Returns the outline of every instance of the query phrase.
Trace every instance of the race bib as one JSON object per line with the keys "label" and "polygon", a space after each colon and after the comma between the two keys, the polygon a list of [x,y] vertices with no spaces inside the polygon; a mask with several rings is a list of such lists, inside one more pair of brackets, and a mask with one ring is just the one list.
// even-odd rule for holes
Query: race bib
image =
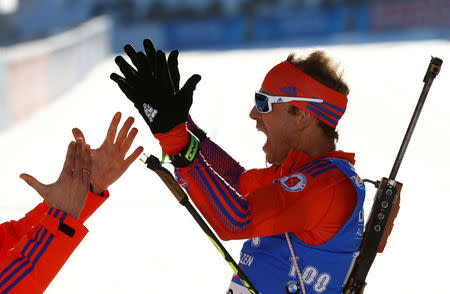
{"label": "race bib", "polygon": [[232,281],[231,282],[231,283],[228,290],[227,290],[226,294],[251,294],[249,290],[247,288]]}

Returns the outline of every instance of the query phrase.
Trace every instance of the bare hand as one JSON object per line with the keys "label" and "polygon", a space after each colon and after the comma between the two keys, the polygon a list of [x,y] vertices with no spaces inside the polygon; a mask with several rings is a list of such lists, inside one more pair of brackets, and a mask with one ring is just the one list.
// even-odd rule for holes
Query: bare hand
{"label": "bare hand", "polygon": [[[138,147],[131,155],[126,158],[125,157],[131,146],[138,132],[137,128],[133,128],[129,133],[131,127],[134,122],[134,118],[130,117],[127,119],[116,137],[117,128],[121,118],[121,113],[117,112],[114,116],[109,127],[106,137],[102,145],[97,149],[91,149],[92,159],[92,166],[91,183],[93,187],[93,192],[97,194],[101,194],[125,172],[131,164],[143,151],[143,147]],[[76,139],[80,139],[85,142],[84,136],[81,130],[75,128],[71,131]]]}
{"label": "bare hand", "polygon": [[26,174],[22,174],[19,176],[42,196],[49,206],[66,212],[74,218],[78,219],[86,201],[87,193],[89,188],[91,164],[90,153],[90,149],[89,145],[84,145],[81,139],[76,142],[70,142],[66,156],[65,162],[59,178],[55,183],[47,185],[43,184],[30,175]]}

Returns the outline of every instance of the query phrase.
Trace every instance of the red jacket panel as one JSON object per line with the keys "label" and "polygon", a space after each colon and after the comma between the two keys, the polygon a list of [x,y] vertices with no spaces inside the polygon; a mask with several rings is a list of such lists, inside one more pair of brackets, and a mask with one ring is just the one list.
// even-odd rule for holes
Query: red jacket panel
{"label": "red jacket panel", "polygon": [[87,199],[79,220],[74,219],[66,213],[49,207],[43,202],[37,206],[24,217],[18,221],[7,222],[0,225],[0,294],[11,293],[42,293],[47,287],[81,241],[88,232],[83,223],[109,196],[108,191],[103,198],[89,191]]}

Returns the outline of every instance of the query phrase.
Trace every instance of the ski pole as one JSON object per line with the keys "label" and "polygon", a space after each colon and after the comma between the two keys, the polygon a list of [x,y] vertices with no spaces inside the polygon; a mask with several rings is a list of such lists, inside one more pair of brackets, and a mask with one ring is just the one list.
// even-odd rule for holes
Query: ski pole
{"label": "ski pole", "polygon": [[395,161],[389,177],[376,182],[370,181],[378,187],[370,215],[368,219],[362,242],[360,248],[360,253],[356,260],[343,292],[345,294],[362,294],[366,285],[365,281],[370,268],[377,254],[383,251],[393,227],[394,221],[399,211],[400,193],[402,186],[400,182],[394,181],[410,140],[427,95],[434,79],[439,74],[442,63],[442,59],[432,57],[423,81],[425,83],[414,112]]}
{"label": "ski pole", "polygon": [[155,172],[161,179],[179,202],[182,205],[186,208],[219,251],[241,281],[248,289],[251,293],[255,294],[259,293],[249,279],[227,251],[203,219],[190,202],[188,197],[171,173],[165,168],[161,164],[158,158],[152,155],[145,160],[145,162],[147,167]]}

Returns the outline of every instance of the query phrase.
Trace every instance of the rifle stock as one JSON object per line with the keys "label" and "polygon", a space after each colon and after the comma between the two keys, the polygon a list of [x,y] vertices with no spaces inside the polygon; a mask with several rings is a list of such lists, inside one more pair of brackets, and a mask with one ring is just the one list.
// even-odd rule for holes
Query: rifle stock
{"label": "rifle stock", "polygon": [[386,244],[393,227],[395,218],[398,214],[400,206],[400,193],[402,184],[393,180],[383,178],[376,194],[370,215],[368,219],[360,248],[360,253],[356,260],[348,281],[344,290],[343,294],[362,294],[366,285],[365,280],[369,270],[378,252],[382,252]]}

